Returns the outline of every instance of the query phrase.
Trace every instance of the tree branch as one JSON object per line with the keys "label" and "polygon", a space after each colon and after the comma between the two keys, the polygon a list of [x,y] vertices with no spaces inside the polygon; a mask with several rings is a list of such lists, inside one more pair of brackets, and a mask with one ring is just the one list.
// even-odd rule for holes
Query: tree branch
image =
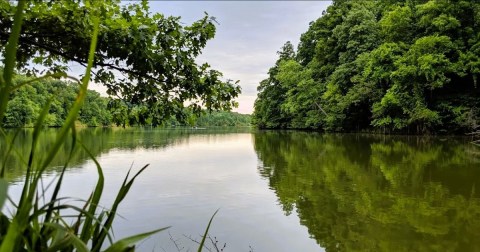
{"label": "tree branch", "polygon": [[[86,60],[73,56],[52,47],[45,44],[41,44],[30,38],[24,36],[20,38],[20,44],[30,45],[31,46],[35,46],[55,55],[60,56],[70,61],[73,61],[81,64],[85,64]],[[119,67],[113,64],[98,61],[94,62],[94,67],[105,67],[122,72],[130,74],[138,78],[145,78],[157,82],[161,83],[165,83],[165,81],[154,77],[149,75],[142,74],[136,71],[126,68]],[[4,33],[0,33],[3,38],[5,35]]]}
{"label": "tree branch", "polygon": [[328,115],[318,103],[314,101],[314,103],[325,116],[329,116]]}

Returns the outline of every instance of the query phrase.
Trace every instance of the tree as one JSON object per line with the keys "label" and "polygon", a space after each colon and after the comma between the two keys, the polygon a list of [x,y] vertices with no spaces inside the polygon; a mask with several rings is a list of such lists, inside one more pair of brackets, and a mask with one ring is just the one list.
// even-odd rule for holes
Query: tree
{"label": "tree", "polygon": [[[215,34],[214,20],[208,15],[189,26],[182,26],[178,17],[166,17],[161,14],[153,14],[149,12],[148,2],[144,0],[140,3],[121,5],[119,0],[110,0],[98,2],[95,7],[87,2],[65,0],[63,1],[31,1],[26,11],[19,43],[17,62],[18,69],[29,74],[37,74],[41,72],[33,63],[45,66],[49,72],[65,72],[72,61],[85,66],[93,25],[93,15],[99,15],[101,20],[94,66],[94,80],[106,86],[108,94],[131,104],[145,104],[161,114],[155,120],[159,121],[181,111],[186,101],[195,112],[200,112],[202,106],[208,109],[229,109],[237,105],[233,100],[240,92],[240,88],[236,83],[221,80],[221,74],[217,71],[210,70],[208,64],[198,65],[195,60],[207,43]],[[16,6],[13,1],[0,1],[0,47],[6,45]]]}
{"label": "tree", "polygon": [[[479,44],[480,18],[480,3],[475,1],[459,1],[435,0],[381,1],[377,0],[357,1],[336,0],[309,28],[301,37],[295,58],[276,64],[270,78],[276,80],[275,85],[267,85],[273,81],[262,81],[259,86],[258,104],[255,108],[255,123],[261,127],[300,128],[312,128],[330,131],[372,131],[418,133],[458,133],[470,131],[479,125],[480,90],[477,84],[477,76],[480,72]],[[280,103],[280,109],[270,113],[265,104]],[[283,124],[278,124],[278,115],[282,115]]]}
{"label": "tree", "polygon": [[[50,108],[46,117],[45,126],[60,127],[67,116],[68,112],[72,105],[78,92],[78,84],[75,83],[48,78],[42,80],[34,81],[29,85],[23,86],[11,93],[9,103],[3,121],[3,127],[32,127],[39,115],[43,104],[45,104],[48,98],[53,94],[53,98]],[[102,97],[97,91],[88,90],[84,104],[79,113],[78,121],[87,126],[109,126],[111,123],[111,115],[107,108],[108,98]],[[18,74],[15,83],[28,81],[32,79]]]}
{"label": "tree", "polygon": [[279,67],[282,61],[294,59],[295,53],[293,45],[288,41],[282,46],[281,51],[278,51],[279,58],[276,63],[275,66],[269,69],[269,78],[262,80],[257,89],[259,93],[254,105],[255,109],[252,121],[261,128],[284,128],[288,126],[288,117],[282,110],[282,104],[284,103],[287,90],[279,81],[276,77],[279,71]]}

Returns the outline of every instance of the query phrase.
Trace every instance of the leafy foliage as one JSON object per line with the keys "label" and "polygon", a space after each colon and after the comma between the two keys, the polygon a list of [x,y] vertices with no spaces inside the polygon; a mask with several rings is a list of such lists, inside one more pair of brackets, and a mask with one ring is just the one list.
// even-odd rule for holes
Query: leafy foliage
{"label": "leafy foliage", "polygon": [[[51,79],[43,79],[21,87],[11,93],[9,104],[3,122],[3,126],[11,128],[18,127],[33,127],[34,124],[42,107],[46,102],[49,96],[54,95],[54,96],[44,123],[45,126],[56,127],[60,127],[65,120],[79,90],[79,86],[77,83]],[[109,99],[101,96],[96,91],[88,90],[86,96],[84,103],[79,113],[78,121],[87,126],[107,126],[111,125],[111,115],[107,108]],[[17,76],[15,83],[21,83],[30,79],[23,76]]]}
{"label": "leafy foliage", "polygon": [[[10,96],[10,100],[3,121],[3,125],[8,128],[29,127],[33,127],[42,105],[46,103],[47,98],[52,94],[55,94],[45,119],[44,125],[51,127],[60,127],[65,119],[78,91],[79,87],[77,83],[48,78],[32,82],[30,85],[25,85],[15,90]],[[155,120],[155,113],[149,110],[147,104],[135,105],[126,103],[118,99],[107,98],[92,90],[88,90],[84,103],[79,113],[78,122],[83,125],[91,127],[102,126],[110,126],[114,124],[118,126],[140,126],[149,125],[159,126]],[[181,125],[188,124],[200,126],[250,126],[250,116],[227,111],[203,111],[199,115],[191,109],[186,108],[175,116],[172,116],[168,119],[163,119],[161,125]],[[21,83],[32,79],[18,74],[15,83]]]}
{"label": "leafy foliage", "polygon": [[203,127],[216,126],[222,127],[229,126],[234,126],[243,127],[250,126],[251,122],[251,116],[247,114],[242,114],[234,112],[228,112],[221,111],[217,112],[214,112],[202,114],[201,116],[196,119],[195,124],[197,126]]}
{"label": "leafy foliage", "polygon": [[[4,68],[0,78],[0,138],[7,151],[1,155],[0,164],[0,205],[3,209],[0,215],[0,251],[102,251],[107,240],[112,244],[105,251],[132,251],[134,243],[166,228],[159,229],[125,238],[113,243],[111,236],[111,232],[117,209],[130,190],[135,180],[149,165],[145,166],[131,176],[128,172],[110,208],[106,210],[99,207],[100,200],[103,193],[104,179],[103,171],[93,155],[77,138],[75,123],[79,117],[89,118],[90,113],[80,113],[83,105],[97,99],[88,93],[88,87],[94,65],[104,59],[107,48],[98,43],[99,38],[106,39],[100,31],[106,27],[99,21],[112,14],[119,10],[118,5],[111,5],[96,1],[74,2],[70,1],[32,2],[21,0],[15,4],[9,1],[0,2],[1,29],[0,38],[4,60]],[[45,149],[39,151],[37,144],[52,107],[54,93],[50,97],[40,96],[45,99],[38,112],[32,108],[36,104],[28,104],[26,96],[36,94],[38,90],[29,86],[37,81],[55,77],[63,77],[75,79],[57,71],[64,69],[68,59],[86,63],[85,76],[78,83],[75,98],[71,103],[59,130],[55,132],[55,141]],[[58,197],[66,170],[78,144],[82,147],[97,166],[98,179],[89,199],[85,200],[83,207],[66,202],[66,198]],[[17,202],[10,199],[12,209],[10,214],[5,214],[3,206],[7,199],[8,183],[4,180],[9,158],[20,152],[14,149],[15,138],[21,133],[19,128],[11,139],[4,131],[4,117],[7,122],[24,124],[32,121],[36,113],[38,113],[33,126],[33,132],[27,156],[20,157],[21,163],[26,169],[21,195]],[[219,74],[215,72],[214,77],[206,75],[204,83],[212,87],[216,85],[233,89],[233,93],[224,93],[216,88],[208,89],[208,96],[201,93],[194,93],[191,97],[201,96],[207,103],[219,97],[225,102],[209,104],[208,108],[228,107],[232,105],[229,95],[234,95],[238,89],[231,85],[219,82],[217,78]],[[46,197],[42,179],[45,172],[61,149],[66,147],[69,138],[71,139],[70,154],[64,162],[57,180],[52,183],[52,193]],[[15,67],[24,68],[29,60],[48,67],[56,73],[17,82],[15,78]],[[137,5],[130,6],[123,17],[131,21],[130,17],[131,11],[137,10],[136,15],[148,23],[148,15],[142,14],[142,10],[147,10],[147,5],[144,1],[141,6]],[[134,62],[126,62],[132,67],[131,72],[142,71],[142,67]],[[183,50],[195,50],[196,44],[181,44]],[[8,117],[6,112],[10,101],[18,97]],[[80,37],[56,34],[56,32],[72,32]],[[142,37],[147,44],[153,41],[152,37]],[[72,19],[72,15],[79,15],[85,19]],[[57,28],[67,22],[67,26],[61,31]],[[42,34],[37,31],[44,32],[49,29],[53,32]],[[210,219],[205,236],[212,221]],[[38,87],[48,89],[48,85]],[[136,84],[142,84],[139,78]],[[20,117],[18,121],[14,121],[15,117]],[[195,27],[201,30],[206,27]],[[22,114],[18,111],[29,111]],[[13,97],[16,91],[20,93]]]}
{"label": "leafy foliage", "polygon": [[148,111],[148,107],[145,105],[134,106],[130,104],[126,104],[117,99],[109,100],[108,111],[113,123],[118,126],[126,127],[127,126],[162,126],[166,127],[173,126],[250,126],[251,122],[251,116],[247,114],[242,114],[229,111],[211,111],[201,110],[199,114],[189,108],[185,108],[175,116],[162,120],[161,124],[154,120],[154,116]]}
{"label": "leafy foliage", "polygon": [[269,71],[269,78],[260,83],[253,121],[259,128],[310,128],[331,131],[351,131],[370,130],[387,132],[432,133],[459,133],[473,130],[478,125],[480,100],[477,78],[479,71],[479,23],[480,3],[473,1],[380,1],[376,0],[360,1],[344,1],[336,0],[323,14],[320,18],[310,24],[310,28],[301,37],[297,52],[292,52],[293,57],[287,62],[282,56]]}
{"label": "leafy foliage", "polygon": [[[31,67],[31,62],[47,68],[48,72],[65,72],[71,62],[86,66],[93,22],[97,14],[100,21],[98,43],[92,70],[92,80],[106,86],[108,94],[118,98],[127,105],[144,105],[150,109],[139,111],[145,117],[152,116],[154,124],[161,124],[162,121],[182,112],[186,101],[195,113],[200,113],[201,105],[209,110],[230,109],[238,104],[232,100],[240,93],[240,87],[230,80],[224,81],[220,72],[209,68],[208,64],[198,65],[195,60],[207,43],[215,34],[214,20],[208,15],[188,26],[182,26],[179,17],[167,17],[161,14],[150,14],[147,1],[124,5],[118,0],[99,1],[94,5],[68,0],[64,1],[29,1],[24,17],[24,25],[18,41],[17,68],[29,74],[37,74],[43,71],[36,66]],[[8,39],[13,21],[13,14],[16,8],[15,3],[11,1],[0,1],[0,46],[4,47]]]}
{"label": "leafy foliage", "polygon": [[293,45],[288,41],[277,54],[279,55],[279,59],[276,63],[276,65],[269,70],[270,78],[263,80],[258,87],[259,94],[257,99],[255,102],[254,123],[262,127],[270,128],[285,127],[287,126],[287,120],[288,116],[281,111],[281,106],[285,101],[287,89],[275,78],[279,70],[279,67],[282,61],[291,59],[295,57]]}

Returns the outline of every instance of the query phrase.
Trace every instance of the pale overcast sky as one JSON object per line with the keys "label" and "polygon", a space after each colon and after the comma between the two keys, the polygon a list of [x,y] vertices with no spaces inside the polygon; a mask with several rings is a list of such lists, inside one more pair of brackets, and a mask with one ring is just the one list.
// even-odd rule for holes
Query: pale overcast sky
{"label": "pale overcast sky", "polygon": [[[183,24],[187,25],[203,17],[205,12],[215,17],[219,23],[215,38],[209,41],[203,53],[198,59],[198,63],[208,62],[213,68],[222,72],[225,78],[239,80],[242,88],[242,93],[237,99],[239,106],[235,111],[242,113],[252,113],[254,101],[256,97],[256,88],[261,80],[266,78],[268,70],[274,64],[277,59],[276,53],[286,41],[290,41],[297,47],[300,35],[306,31],[310,22],[316,20],[331,3],[330,1],[150,1],[151,12],[158,12],[166,15],[181,16]],[[99,85],[93,85],[91,87],[97,89]]]}

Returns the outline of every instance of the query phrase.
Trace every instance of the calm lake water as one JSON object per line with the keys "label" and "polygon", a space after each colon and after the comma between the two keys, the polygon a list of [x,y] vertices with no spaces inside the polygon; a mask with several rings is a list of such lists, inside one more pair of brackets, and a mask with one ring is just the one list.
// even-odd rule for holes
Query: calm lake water
{"label": "calm lake water", "polygon": [[[480,251],[480,189],[476,189],[480,184],[480,148],[470,144],[468,138],[436,137],[392,137],[376,135],[342,134],[327,134],[287,131],[256,131],[248,129],[184,130],[142,129],[82,129],[78,134],[103,166],[106,182],[102,203],[106,208],[110,205],[129,168],[136,171],[146,164],[151,164],[137,180],[120,208],[115,228],[115,237],[122,237],[166,226],[172,226],[169,230],[158,234],[141,243],[137,251],[195,251],[197,247],[191,239],[199,240],[212,214],[220,208],[209,233],[222,245],[226,242],[226,251]],[[83,151],[77,151],[66,176],[62,194],[86,199],[94,187],[97,175],[95,166]],[[12,183],[9,192],[12,196],[19,195],[23,171],[10,168],[8,177]],[[57,177],[60,164],[66,159],[66,153],[60,153],[44,180],[45,185]],[[16,145],[20,153],[27,152],[30,132],[26,129],[18,136]],[[55,130],[46,130],[41,137],[40,149],[47,149],[55,137]],[[15,167],[18,160],[9,160],[9,167]]]}

